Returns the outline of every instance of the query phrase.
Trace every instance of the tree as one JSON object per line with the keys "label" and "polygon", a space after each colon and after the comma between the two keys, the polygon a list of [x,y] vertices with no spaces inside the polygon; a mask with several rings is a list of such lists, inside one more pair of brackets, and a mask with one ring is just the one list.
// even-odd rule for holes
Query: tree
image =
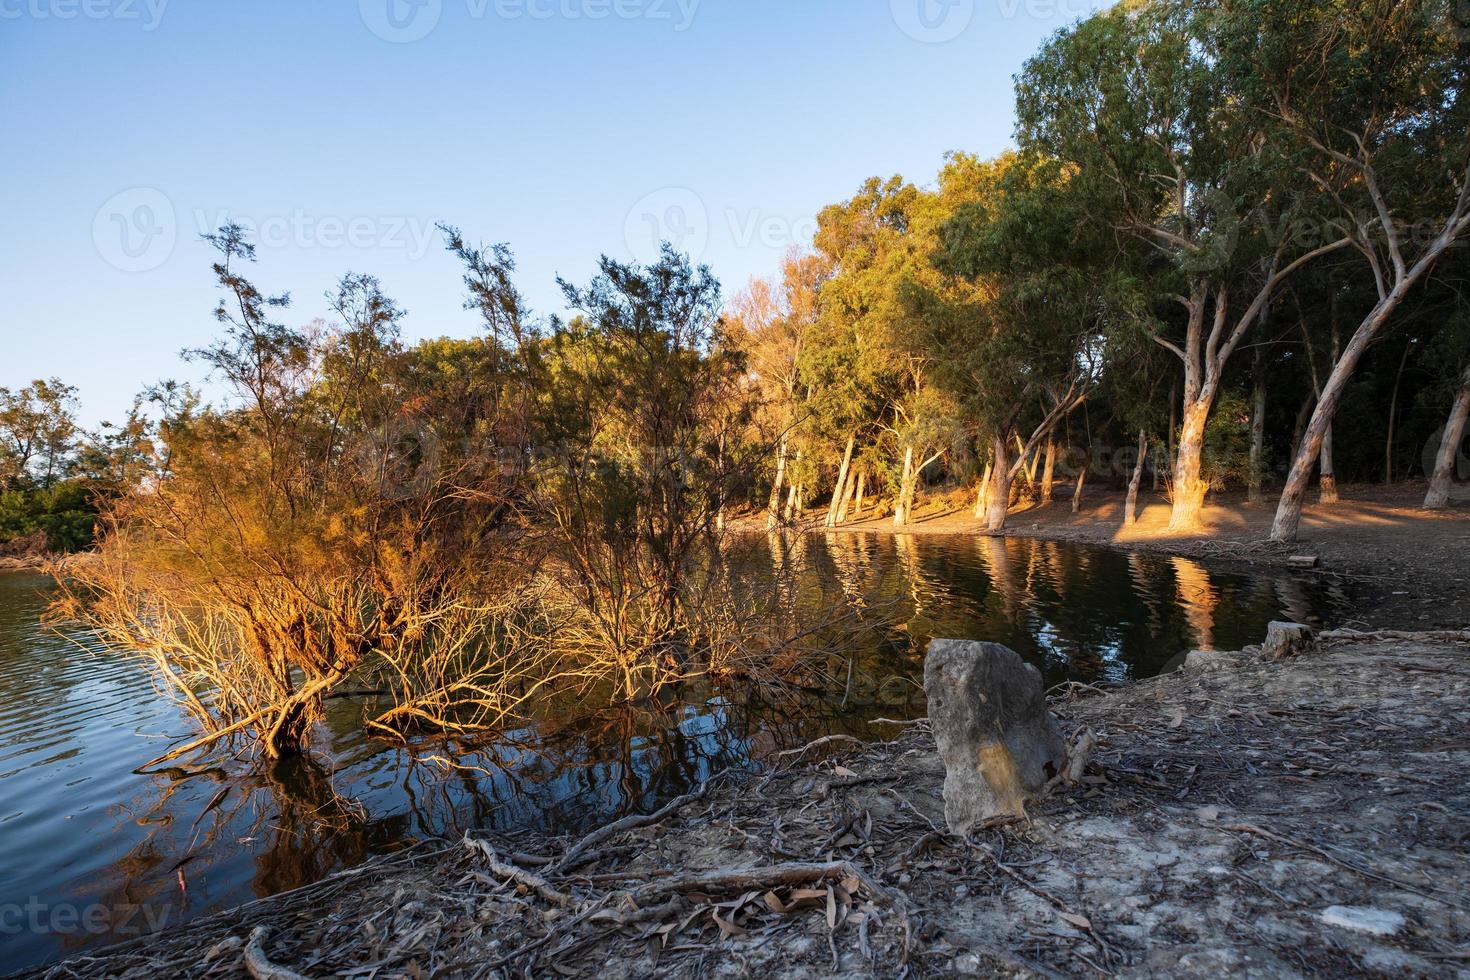
{"label": "tree", "polygon": [[1306,488],[1344,392],[1365,353],[1409,295],[1450,247],[1470,232],[1470,119],[1463,31],[1450,5],[1436,0],[1379,0],[1317,3],[1306,8],[1283,0],[1226,0],[1219,5],[1224,56],[1239,77],[1252,79],[1251,103],[1284,125],[1321,197],[1334,208],[1329,233],[1346,237],[1372,276],[1377,298],[1345,341],[1328,374],[1290,469],[1270,534],[1277,543],[1296,540]]}
{"label": "tree", "polygon": [[46,380],[38,379],[18,391],[0,387],[0,489],[16,489],[34,485],[48,489],[67,472],[79,433],[75,418],[77,390],[54,377]]}
{"label": "tree", "polygon": [[[966,302],[947,302],[935,294],[914,294],[922,306],[923,340],[934,352],[940,383],[950,392],[990,449],[987,527],[994,532],[1004,527],[1014,475],[1090,393],[1101,365],[1099,344],[1115,305],[1107,293],[1115,287],[1088,254],[1097,244],[1087,235],[1086,202],[1070,173],[1055,161],[1007,155],[993,162],[975,189],[975,199],[960,207],[942,229],[942,246],[933,257],[939,269],[968,283]],[[1019,455],[1012,463],[1008,450],[1013,439],[1019,442]],[[1017,437],[1023,426],[1028,435],[1024,442]]]}
{"label": "tree", "polygon": [[552,321],[547,354],[548,372],[539,419],[549,446],[557,450],[540,461],[533,473],[533,503],[550,528],[552,567],[576,601],[578,614],[563,638],[584,646],[593,663],[608,665],[621,696],[628,699],[683,678],[709,660],[711,642],[719,635],[702,613],[723,588],[719,516],[728,500],[742,498],[759,451],[739,453],[733,436],[749,424],[753,403],[739,392],[745,361],[726,341],[718,282],[706,267],[696,267],[666,244],[657,263],[643,268],[602,257],[597,275],[586,288],[560,281],[569,307],[580,312],[571,322]]}
{"label": "tree", "polygon": [[1347,244],[1347,239],[1301,243],[1301,232],[1310,216],[1295,196],[1295,170],[1280,152],[1274,124],[1243,100],[1240,81],[1220,58],[1216,41],[1195,3],[1159,2],[1115,7],[1056,35],[1026,66],[1017,85],[1022,145],[1077,167],[1078,180],[1097,186],[1088,197],[1111,202],[1100,214],[1152,251],[1161,262],[1156,271],[1155,292],[1180,307],[1184,322],[1153,334],[1154,340],[1180,360],[1183,371],[1183,410],[1174,466],[1172,530],[1196,526],[1209,482],[1201,476],[1205,431],[1231,356],[1268,307],[1274,291],[1302,266]]}

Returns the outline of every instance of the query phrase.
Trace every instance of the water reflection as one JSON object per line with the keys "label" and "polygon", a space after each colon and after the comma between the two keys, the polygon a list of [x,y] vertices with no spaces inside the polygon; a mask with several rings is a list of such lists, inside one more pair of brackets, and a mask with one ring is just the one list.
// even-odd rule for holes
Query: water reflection
{"label": "water reflection", "polygon": [[[826,663],[807,680],[817,691],[794,703],[760,691],[688,687],[661,705],[613,710],[483,738],[398,747],[363,737],[360,704],[332,702],[318,756],[255,773],[228,759],[138,776],[130,770],[160,752],[160,738],[186,734],[188,723],[135,666],[114,656],[101,656],[38,629],[48,584],[37,576],[0,575],[0,902],[147,907],[168,923],[309,883],[333,871],[431,836],[453,837],[473,828],[575,832],[624,813],[655,806],[727,767],[742,766],[827,732],[872,736],[870,718],[922,714],[922,650],[934,635],[1004,642],[1040,668],[1048,684],[1148,676],[1184,649],[1258,643],[1270,619],[1336,618],[1350,599],[1314,581],[1249,569],[1224,569],[1190,561],[992,537],[886,537],[826,534],[761,537],[748,575],[789,567],[800,574],[773,577],[783,607],[796,617],[835,610],[859,631],[834,635]],[[2,937],[6,965],[17,968],[129,936],[116,928],[105,933],[40,931]]]}

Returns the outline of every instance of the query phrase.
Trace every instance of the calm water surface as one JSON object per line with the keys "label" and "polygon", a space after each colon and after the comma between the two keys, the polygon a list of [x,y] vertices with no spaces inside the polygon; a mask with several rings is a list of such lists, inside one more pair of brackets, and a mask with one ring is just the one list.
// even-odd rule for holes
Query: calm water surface
{"label": "calm water surface", "polygon": [[141,667],[47,631],[38,624],[50,591],[49,579],[29,574],[0,572],[0,974],[298,886],[425,837],[483,828],[572,832],[677,795],[727,765],[746,764],[829,731],[874,735],[868,718],[922,715],[922,649],[934,635],[1004,642],[1040,668],[1049,683],[1150,677],[1188,648],[1231,649],[1259,641],[1272,618],[1335,622],[1349,612],[1352,595],[1286,574],[1014,539],[834,535],[777,541],[761,558],[804,570],[791,605],[845,605],[865,623],[853,648],[852,680],[800,716],[752,701],[697,696],[661,712],[612,711],[566,726],[512,732],[475,744],[424,744],[411,750],[364,738],[358,705],[334,701],[316,759],[257,774],[230,760],[198,763],[150,776],[132,772],[191,730]]}

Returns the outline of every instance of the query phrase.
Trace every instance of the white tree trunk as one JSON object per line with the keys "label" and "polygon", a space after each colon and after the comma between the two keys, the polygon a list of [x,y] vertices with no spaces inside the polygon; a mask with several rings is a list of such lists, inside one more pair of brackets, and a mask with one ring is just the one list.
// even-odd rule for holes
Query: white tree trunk
{"label": "white tree trunk", "polygon": [[1008,449],[1004,437],[994,438],[992,479],[987,502],[987,529],[992,532],[998,532],[1004,529],[1008,513],[1011,488],[1011,467],[1008,460]]}
{"label": "white tree trunk", "polygon": [[780,520],[779,510],[782,486],[784,481],[788,441],[787,435],[783,434],[778,444],[776,473],[769,498],[767,524],[768,528],[774,528]]}
{"label": "white tree trunk", "polygon": [[855,436],[849,436],[839,470],[826,520],[826,527],[835,527],[838,522],[838,514],[842,507],[843,499],[846,493],[848,476],[855,442]]}
{"label": "white tree trunk", "polygon": [[1056,456],[1056,443],[1054,439],[1048,438],[1046,445],[1046,450],[1041,487],[1041,505],[1045,506],[1053,503],[1054,491],[1054,480]]}
{"label": "white tree trunk", "polygon": [[910,446],[905,448],[904,461],[893,521],[895,527],[904,527],[908,522],[907,506],[913,470],[913,448]]}
{"label": "white tree trunk", "polygon": [[1448,504],[1449,494],[1454,475],[1459,447],[1464,435],[1470,414],[1470,368],[1466,368],[1462,385],[1455,398],[1443,435],[1423,507],[1430,510],[1445,508]]}
{"label": "white tree trunk", "polygon": [[975,512],[975,518],[984,518],[986,514],[993,470],[994,466],[993,462],[987,462],[977,493]]}

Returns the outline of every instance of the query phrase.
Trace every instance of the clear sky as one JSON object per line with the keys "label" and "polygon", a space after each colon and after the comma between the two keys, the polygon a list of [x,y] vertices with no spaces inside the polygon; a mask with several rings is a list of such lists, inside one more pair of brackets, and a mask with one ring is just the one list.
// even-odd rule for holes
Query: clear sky
{"label": "clear sky", "polygon": [[476,323],[463,309],[458,269],[433,228],[438,220],[458,224],[471,239],[509,242],[518,257],[521,289],[540,312],[561,311],[555,275],[586,281],[599,254],[645,259],[662,236],[711,265],[731,296],[752,276],[770,274],[789,245],[809,242],[818,209],[849,195],[870,174],[931,182],[947,150],[995,154],[1009,143],[1013,126],[1012,76],[1047,35],[1092,10],[1093,0],[0,0],[0,215],[0,386],[56,374],[81,389],[83,422],[118,417],[138,389],[165,376],[199,380],[177,353],[215,335],[210,250],[198,237],[230,218],[255,228],[260,254],[252,275],[263,290],[292,292],[294,324],[325,315],[322,293],[345,271],[369,272],[407,309],[406,336],[470,335]]}

